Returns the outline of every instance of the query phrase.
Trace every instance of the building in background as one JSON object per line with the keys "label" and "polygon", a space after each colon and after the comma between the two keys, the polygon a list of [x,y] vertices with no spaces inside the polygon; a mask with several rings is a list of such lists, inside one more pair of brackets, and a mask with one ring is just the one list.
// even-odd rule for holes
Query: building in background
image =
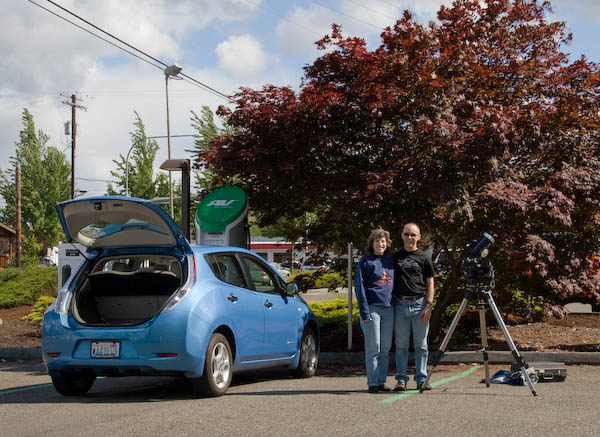
{"label": "building in background", "polygon": [[11,227],[6,224],[0,223],[0,267],[5,268],[13,257],[15,248],[16,240],[16,231]]}

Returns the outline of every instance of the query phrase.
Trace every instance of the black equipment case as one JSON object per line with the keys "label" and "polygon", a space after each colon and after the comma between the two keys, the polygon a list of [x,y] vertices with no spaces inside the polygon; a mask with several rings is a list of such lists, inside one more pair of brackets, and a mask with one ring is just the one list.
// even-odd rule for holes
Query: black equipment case
{"label": "black equipment case", "polygon": [[[538,382],[563,382],[566,378],[566,368],[564,363],[556,362],[529,362],[528,364],[530,369],[533,369],[538,378]],[[510,373],[513,373],[521,370],[518,363],[511,363]]]}

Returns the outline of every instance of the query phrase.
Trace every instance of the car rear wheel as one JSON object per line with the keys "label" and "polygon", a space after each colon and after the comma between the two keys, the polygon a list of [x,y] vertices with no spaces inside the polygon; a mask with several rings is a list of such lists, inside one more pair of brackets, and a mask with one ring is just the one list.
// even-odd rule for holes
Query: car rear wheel
{"label": "car rear wheel", "polygon": [[96,378],[94,375],[87,375],[75,374],[61,373],[51,376],[52,382],[57,392],[65,396],[77,396],[85,394],[90,390]]}
{"label": "car rear wheel", "polygon": [[318,350],[316,336],[313,330],[307,327],[304,331],[301,342],[300,349],[299,365],[293,372],[295,376],[302,378],[308,378],[313,376],[316,374],[318,363]]}
{"label": "car rear wheel", "polygon": [[193,381],[193,385],[196,392],[203,395],[215,397],[224,395],[229,388],[232,378],[232,357],[231,348],[225,336],[216,332],[211,338],[207,350],[203,377]]}

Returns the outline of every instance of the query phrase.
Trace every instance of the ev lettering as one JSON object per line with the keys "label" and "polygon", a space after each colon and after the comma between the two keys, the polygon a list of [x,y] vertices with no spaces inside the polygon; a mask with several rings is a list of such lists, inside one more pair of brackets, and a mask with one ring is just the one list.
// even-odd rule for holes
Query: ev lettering
{"label": "ev lettering", "polygon": [[207,205],[210,206],[221,207],[225,207],[230,205],[237,200],[213,200]]}

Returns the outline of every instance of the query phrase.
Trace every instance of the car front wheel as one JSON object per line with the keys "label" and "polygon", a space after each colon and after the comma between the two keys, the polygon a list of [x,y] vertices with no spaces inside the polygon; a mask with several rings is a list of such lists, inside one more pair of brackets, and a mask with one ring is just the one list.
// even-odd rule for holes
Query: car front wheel
{"label": "car front wheel", "polygon": [[207,350],[203,377],[193,381],[194,390],[198,393],[203,395],[215,397],[224,395],[229,388],[232,378],[232,357],[231,348],[225,336],[216,332],[211,338]]}
{"label": "car front wheel", "polygon": [[318,362],[318,350],[316,336],[313,330],[307,327],[304,331],[301,342],[300,349],[299,365],[293,372],[295,376],[302,378],[310,378],[316,374]]}
{"label": "car front wheel", "polygon": [[77,396],[86,394],[91,388],[95,381],[96,377],[92,375],[88,375],[70,374],[65,372],[51,376],[52,382],[57,392],[65,396]]}

